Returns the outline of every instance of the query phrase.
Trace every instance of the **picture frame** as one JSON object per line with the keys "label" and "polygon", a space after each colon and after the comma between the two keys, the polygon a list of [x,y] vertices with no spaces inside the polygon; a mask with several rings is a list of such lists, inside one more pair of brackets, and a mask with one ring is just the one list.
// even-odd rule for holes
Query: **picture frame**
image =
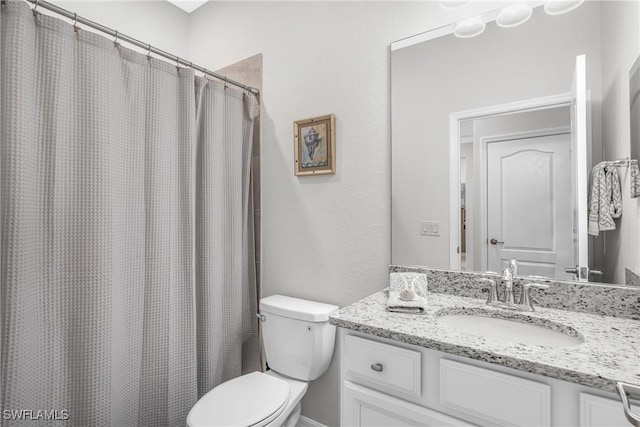
{"label": "picture frame", "polygon": [[335,140],[335,117],[332,113],[327,115],[294,121],[294,173],[298,176],[311,175],[334,174],[336,169]]}

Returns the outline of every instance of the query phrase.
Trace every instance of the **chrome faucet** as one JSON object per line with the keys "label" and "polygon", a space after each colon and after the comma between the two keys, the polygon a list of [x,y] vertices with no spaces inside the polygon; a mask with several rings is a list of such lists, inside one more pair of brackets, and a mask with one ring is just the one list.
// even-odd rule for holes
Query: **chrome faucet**
{"label": "chrome faucet", "polygon": [[530,292],[531,288],[546,289],[550,285],[534,283],[527,283],[523,285],[519,303],[515,305],[513,293],[513,280],[517,274],[518,264],[517,259],[510,259],[508,267],[504,269],[501,279],[505,286],[504,295],[502,302],[498,295],[498,288],[496,280],[488,279],[484,278],[479,281],[488,283],[489,295],[486,304],[492,306],[513,310],[526,311],[535,311],[530,296]]}
{"label": "chrome faucet", "polygon": [[510,269],[513,276],[514,279],[517,275],[519,263],[518,262],[515,258],[512,258],[509,262],[509,269]]}
{"label": "chrome faucet", "polygon": [[513,281],[514,275],[511,267],[507,267],[503,272],[502,277],[502,281],[505,285],[504,296],[504,302],[509,308],[515,304],[513,294]]}

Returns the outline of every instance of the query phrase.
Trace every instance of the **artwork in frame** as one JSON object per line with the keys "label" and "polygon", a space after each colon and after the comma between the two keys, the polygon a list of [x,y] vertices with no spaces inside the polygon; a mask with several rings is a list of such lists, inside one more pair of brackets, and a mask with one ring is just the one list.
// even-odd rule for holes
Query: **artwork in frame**
{"label": "artwork in frame", "polygon": [[302,120],[294,121],[294,133],[295,175],[310,175],[331,174],[335,174],[335,136],[334,132],[335,120],[333,113],[332,114]]}

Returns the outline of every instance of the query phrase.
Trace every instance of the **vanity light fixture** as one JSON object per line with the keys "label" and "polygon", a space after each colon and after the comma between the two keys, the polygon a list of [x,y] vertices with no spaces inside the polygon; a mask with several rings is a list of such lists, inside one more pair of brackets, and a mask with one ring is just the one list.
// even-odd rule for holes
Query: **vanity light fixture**
{"label": "vanity light fixture", "polygon": [[[529,0],[518,0],[517,2],[505,7],[498,11],[495,19],[498,26],[505,28],[514,27],[523,24],[531,18],[533,10]],[[481,16],[477,16],[472,18],[460,21],[454,25],[453,31],[456,37],[463,38],[470,38],[479,35],[485,30],[486,24]],[[560,15],[572,11],[584,3],[584,0],[544,0],[544,10],[549,15]],[[472,2],[468,0],[439,0],[440,6],[445,9],[454,9],[463,7]],[[540,4],[543,2],[536,2]]]}
{"label": "vanity light fixture", "polygon": [[455,36],[461,38],[469,38],[474,37],[482,33],[485,29],[486,25],[481,16],[477,16],[475,17],[461,21],[455,24],[453,31]]}
{"label": "vanity light fixture", "polygon": [[526,1],[522,1],[507,7],[506,7],[499,11],[498,15],[496,17],[496,24],[500,27],[506,28],[518,26],[526,22],[532,15],[533,9]]}
{"label": "vanity light fixture", "polygon": [[581,5],[585,0],[546,0],[544,6],[545,12],[549,15],[558,15],[566,13],[571,11],[575,9]]}
{"label": "vanity light fixture", "polygon": [[444,9],[456,9],[464,7],[471,3],[471,0],[440,0],[439,2],[441,7]]}

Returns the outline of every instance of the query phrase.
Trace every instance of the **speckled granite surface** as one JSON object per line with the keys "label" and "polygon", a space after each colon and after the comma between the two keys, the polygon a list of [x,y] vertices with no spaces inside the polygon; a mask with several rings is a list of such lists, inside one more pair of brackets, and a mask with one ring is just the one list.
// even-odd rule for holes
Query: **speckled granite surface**
{"label": "speckled granite surface", "polygon": [[[534,290],[531,295],[535,306],[544,307],[617,317],[623,317],[640,320],[640,287],[622,286],[594,283],[553,281],[555,280],[517,277],[514,281],[514,294],[517,302],[522,284],[528,282],[545,283],[551,287],[543,291]],[[427,274],[430,292],[444,293],[473,298],[487,298],[477,278],[499,279],[498,275],[483,273],[438,270],[422,267],[390,266],[390,272],[419,272]]]}
{"label": "speckled granite surface", "polygon": [[[337,326],[411,344],[571,382],[611,392],[615,391],[615,383],[620,380],[640,385],[640,321],[539,307],[532,313],[514,313],[502,309],[485,306],[485,299],[476,299],[441,293],[430,293],[427,313],[423,315],[392,313],[385,310],[387,295],[386,291],[381,291],[344,308],[330,318],[330,323]],[[531,323],[535,323],[578,336],[585,341],[580,345],[556,348],[521,344],[467,334],[437,323],[438,315],[447,312],[474,312],[491,313],[495,316],[526,316]]]}
{"label": "speckled granite surface", "polygon": [[[625,284],[628,286],[639,287],[640,289],[640,274],[639,274],[628,268],[625,268]],[[640,307],[638,310],[640,311]]]}

